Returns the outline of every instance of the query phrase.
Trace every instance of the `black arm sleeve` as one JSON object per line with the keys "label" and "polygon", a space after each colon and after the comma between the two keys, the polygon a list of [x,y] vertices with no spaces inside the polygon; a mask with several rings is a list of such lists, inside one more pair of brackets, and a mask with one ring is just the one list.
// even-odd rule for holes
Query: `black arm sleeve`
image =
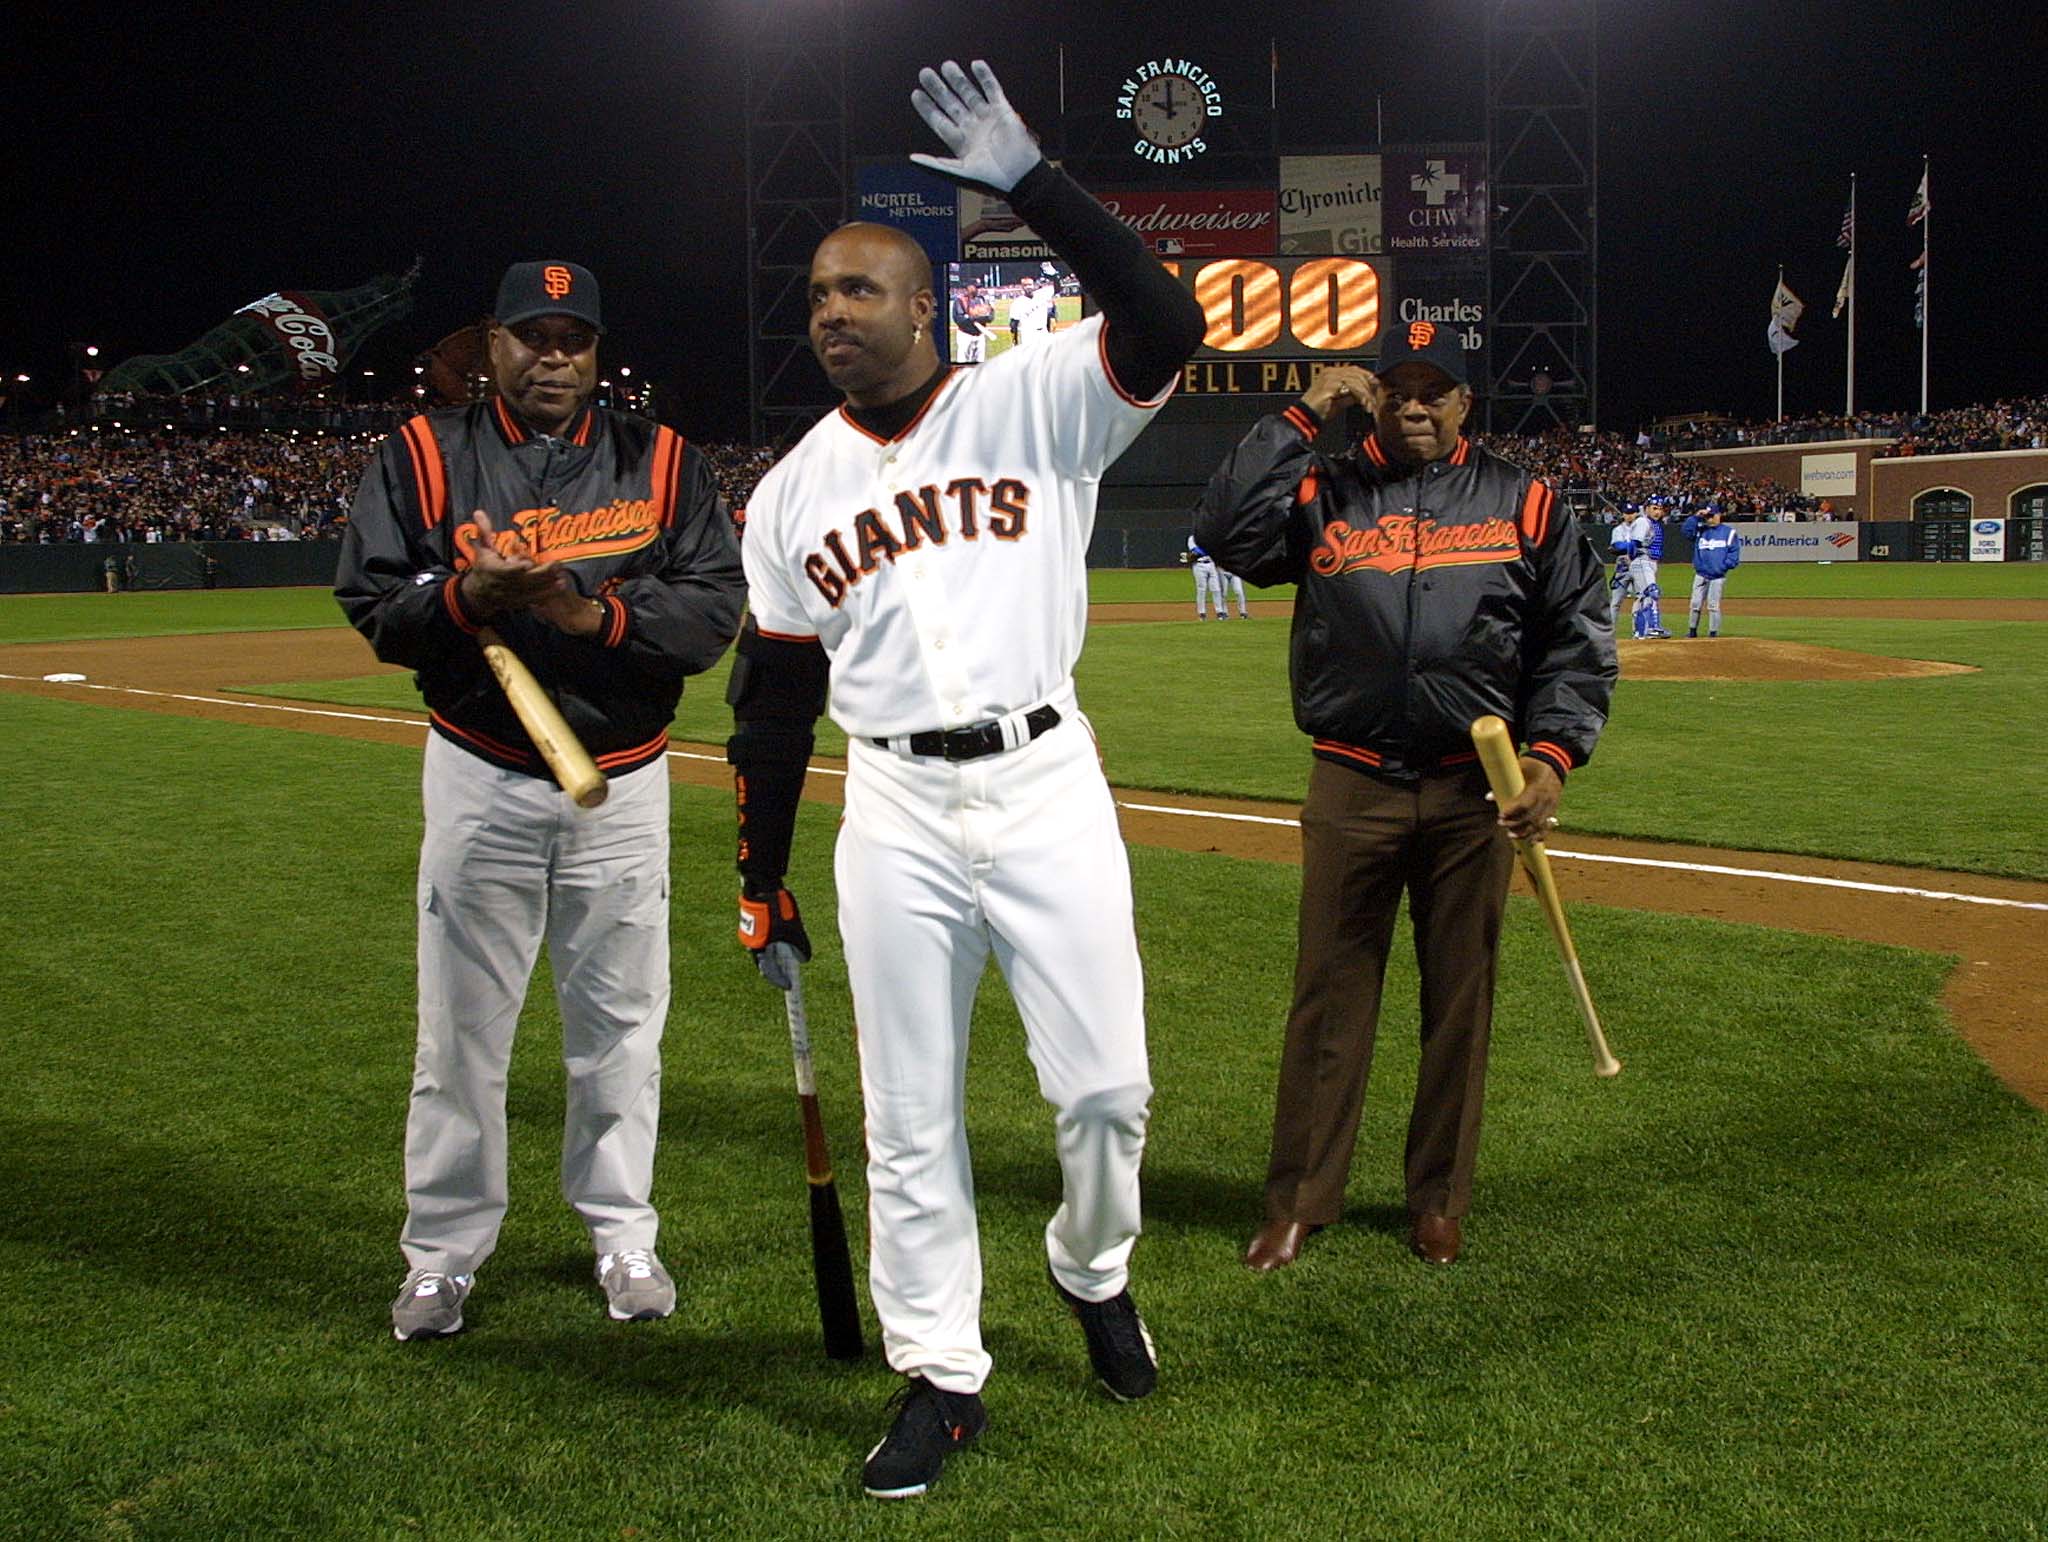
{"label": "black arm sleeve", "polygon": [[727,744],[727,759],[734,768],[738,829],[737,860],[744,895],[766,900],[781,889],[793,841],[794,826],[814,739],[814,726],[825,705],[830,665],[821,643],[764,638],[749,616],[738,640],[727,698],[734,711],[735,729]]}
{"label": "black arm sleeve", "polygon": [[1106,354],[1117,383],[1131,396],[1148,401],[1163,391],[1202,342],[1207,322],[1192,293],[1164,268],[1138,235],[1056,167],[1042,160],[1007,196],[1012,209],[1066,261],[1104,316]]}
{"label": "black arm sleeve", "polygon": [[1301,507],[1318,498],[1322,472],[1307,432],[1318,425],[1304,407],[1261,418],[1212,475],[1195,511],[1193,538],[1225,570],[1263,587],[1298,580],[1303,576],[1305,560]]}

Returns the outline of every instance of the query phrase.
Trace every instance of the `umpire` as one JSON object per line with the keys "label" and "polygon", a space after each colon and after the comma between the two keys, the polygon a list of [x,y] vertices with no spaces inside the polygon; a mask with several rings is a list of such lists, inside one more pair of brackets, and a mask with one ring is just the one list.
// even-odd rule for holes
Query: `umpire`
{"label": "umpire", "polygon": [[[1597,556],[1546,486],[1462,436],[1473,399],[1457,332],[1416,321],[1386,339],[1377,376],[1353,365],[1322,372],[1298,404],[1258,422],[1211,479],[1196,513],[1195,537],[1223,567],[1259,584],[1298,583],[1289,665],[1296,722],[1312,739],[1313,762],[1302,815],[1303,873],[1294,997],[1286,1028],[1262,1224],[1243,1260],[1260,1272],[1292,1264],[1309,1234],[1340,1218],[1398,905],[1407,891],[1421,976],[1421,1063],[1404,1158],[1411,1247],[1424,1261],[1448,1265],[1459,1255],[1477,1150],[1499,935],[1513,858],[1509,837],[1535,837],[1554,824],[1564,776],[1589,758],[1606,717],[1617,662]],[[1472,720],[1490,712],[1507,720],[1524,746],[1525,793],[1496,811],[1468,734]],[[1326,457],[1313,448],[1326,414],[1348,404],[1366,409],[1374,427],[1353,451]]]}

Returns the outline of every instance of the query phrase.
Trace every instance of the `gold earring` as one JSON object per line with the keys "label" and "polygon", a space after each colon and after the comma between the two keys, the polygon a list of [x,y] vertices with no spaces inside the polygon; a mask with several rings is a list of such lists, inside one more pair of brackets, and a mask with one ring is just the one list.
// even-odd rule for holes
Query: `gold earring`
{"label": "gold earring", "polygon": [[922,328],[921,324],[915,324],[913,331],[913,344],[914,346],[920,342],[922,337]]}

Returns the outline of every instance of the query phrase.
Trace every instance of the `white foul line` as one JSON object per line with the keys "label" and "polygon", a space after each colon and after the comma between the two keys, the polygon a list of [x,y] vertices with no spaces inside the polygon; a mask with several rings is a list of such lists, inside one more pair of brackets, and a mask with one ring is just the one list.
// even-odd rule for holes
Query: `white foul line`
{"label": "white foul line", "polygon": [[[2048,912],[2048,903],[2035,902],[1846,879],[1662,859],[1568,851],[1552,847],[1549,851],[1551,858],[1737,877],[1883,894]],[[1117,806],[1137,812],[1298,828],[1298,819],[1206,810],[1176,806],[1122,802]]]}
{"label": "white foul line", "polygon": [[[2018,900],[1836,878],[1659,859],[1576,852],[1553,848],[1549,853],[1553,858],[1726,876],[2034,911],[2048,911],[2048,903]],[[334,719],[426,728],[431,726],[417,719],[127,687],[71,682],[67,688],[90,690]],[[1136,812],[1284,827],[1299,827],[1296,819],[1174,806],[1121,802],[1117,806]],[[668,758],[724,764],[724,757],[670,749]],[[844,777],[843,769],[811,765],[812,773]],[[41,683],[40,677],[0,673],[0,679]]]}

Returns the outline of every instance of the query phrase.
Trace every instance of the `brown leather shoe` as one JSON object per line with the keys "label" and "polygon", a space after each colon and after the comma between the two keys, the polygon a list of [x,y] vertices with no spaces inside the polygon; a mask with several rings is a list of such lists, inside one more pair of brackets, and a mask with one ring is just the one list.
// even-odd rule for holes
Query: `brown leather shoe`
{"label": "brown leather shoe", "polygon": [[1269,1221],[1262,1226],[1249,1243],[1243,1257],[1244,1266],[1256,1272],[1269,1272],[1289,1266],[1296,1261],[1307,1238],[1322,1227],[1296,1221]]}
{"label": "brown leather shoe", "polygon": [[1417,1257],[1430,1264],[1447,1265],[1455,1263],[1463,1246],[1461,1224],[1459,1219],[1436,1215],[1418,1214],[1413,1217],[1410,1235],[1410,1247]]}

